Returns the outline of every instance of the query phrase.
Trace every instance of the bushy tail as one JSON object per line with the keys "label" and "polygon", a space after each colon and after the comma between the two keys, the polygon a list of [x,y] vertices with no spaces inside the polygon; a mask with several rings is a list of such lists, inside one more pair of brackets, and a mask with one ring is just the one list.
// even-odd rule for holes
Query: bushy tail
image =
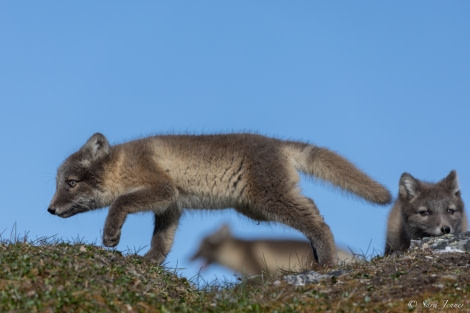
{"label": "bushy tail", "polygon": [[347,160],[341,156],[325,148],[294,142],[289,142],[285,147],[287,153],[293,158],[296,169],[310,175],[329,182],[341,188],[357,195],[371,202],[381,204],[388,204],[391,200],[391,194],[385,187],[368,176]]}

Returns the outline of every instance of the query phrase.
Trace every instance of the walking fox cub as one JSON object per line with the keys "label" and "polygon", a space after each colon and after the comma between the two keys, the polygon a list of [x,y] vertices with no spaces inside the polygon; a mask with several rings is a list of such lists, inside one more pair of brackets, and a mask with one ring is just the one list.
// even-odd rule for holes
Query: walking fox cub
{"label": "walking fox cub", "polygon": [[437,183],[428,183],[419,180],[407,173],[403,173],[400,179],[399,186],[399,196],[389,215],[385,250],[385,254],[408,249],[412,239],[416,240],[424,237],[437,236],[450,233],[454,234],[467,231],[468,225],[467,217],[464,210],[464,204],[461,198],[457,175],[456,171],[451,171],[448,176]]}
{"label": "walking fox cub", "polygon": [[[264,274],[269,274],[275,276],[283,275],[287,271],[299,271],[311,269],[316,263],[313,257],[310,243],[308,241],[292,240],[277,240],[273,239],[257,240],[243,240],[232,236],[228,225],[223,225],[219,230],[203,239],[200,244],[198,251],[194,254],[191,260],[195,260],[199,258],[204,259],[205,265],[207,266],[213,263],[217,263],[244,275],[250,276]],[[350,253],[338,248],[336,257],[339,262],[345,263],[353,261],[354,256]]]}
{"label": "walking fox cub", "polygon": [[69,156],[59,168],[56,179],[56,191],[47,211],[64,218],[83,212],[110,206],[103,233],[104,246],[113,247],[119,243],[122,227],[128,214],[143,211],[152,211],[156,219],[150,249],[145,256],[160,263],[164,260],[172,245],[176,228],[183,209],[211,209],[234,208],[239,212],[255,220],[281,222],[300,231],[311,241],[316,260],[321,264],[335,264],[336,256],[333,235],[312,200],[300,194],[298,185],[299,179],[298,171],[320,178],[375,203],[384,204],[389,203],[391,196],[387,189],[369,177],[344,158],[324,148],[293,141],[284,141],[253,134],[195,135],[166,135],[149,137],[111,146],[105,136],[96,132],[81,149]]}

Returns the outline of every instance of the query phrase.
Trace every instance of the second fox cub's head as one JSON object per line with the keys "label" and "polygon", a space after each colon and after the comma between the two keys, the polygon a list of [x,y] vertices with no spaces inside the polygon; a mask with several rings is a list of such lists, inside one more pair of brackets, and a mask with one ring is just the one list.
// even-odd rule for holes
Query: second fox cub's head
{"label": "second fox cub's head", "polygon": [[88,139],[85,145],[80,148],[80,150],[69,156],[59,168],[56,177],[56,191],[52,199],[48,209],[50,213],[64,218],[72,216],[78,213],[95,209],[106,206],[105,201],[105,196],[101,187],[104,169],[104,165],[109,158],[111,151],[109,144],[105,136],[98,132]]}
{"label": "second fox cub's head", "polygon": [[419,239],[423,237],[434,236],[438,236],[450,233],[458,233],[463,231],[462,226],[467,222],[464,210],[464,204],[462,200],[456,172],[452,170],[448,176],[435,184],[423,182],[404,172],[400,180],[400,198],[402,201],[402,214],[407,226],[412,239]]}

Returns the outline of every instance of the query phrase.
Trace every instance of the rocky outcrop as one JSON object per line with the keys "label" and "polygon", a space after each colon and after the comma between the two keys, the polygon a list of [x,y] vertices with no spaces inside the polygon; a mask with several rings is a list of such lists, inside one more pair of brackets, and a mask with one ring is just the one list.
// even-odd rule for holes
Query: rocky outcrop
{"label": "rocky outcrop", "polygon": [[449,234],[437,237],[426,237],[420,240],[411,240],[410,249],[425,250],[431,249],[434,253],[453,252],[470,252],[470,232],[464,232],[466,233],[455,234],[457,235]]}
{"label": "rocky outcrop", "polygon": [[297,274],[288,275],[284,276],[284,279],[288,284],[296,286],[303,286],[307,284],[313,284],[326,279],[330,279],[336,277],[348,272],[345,270],[338,270],[326,274],[322,274],[314,271],[308,271],[303,273]]}

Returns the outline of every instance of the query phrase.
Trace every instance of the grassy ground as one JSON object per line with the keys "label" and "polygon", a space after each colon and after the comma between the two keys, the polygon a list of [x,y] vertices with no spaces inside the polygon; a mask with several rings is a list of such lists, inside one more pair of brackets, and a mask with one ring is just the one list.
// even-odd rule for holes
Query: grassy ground
{"label": "grassy ground", "polygon": [[[52,242],[48,239],[34,242],[20,241],[10,242],[6,241],[0,242],[0,312],[470,312],[470,256],[465,253],[432,254],[428,252],[414,252],[385,258],[377,257],[368,262],[364,261],[342,267],[347,273],[319,283],[298,287],[289,285],[282,280],[266,277],[262,279],[242,281],[238,284],[219,286],[210,285],[197,289],[194,284],[174,272],[153,264],[136,255],[124,256],[117,252],[79,243]],[[337,268],[329,268],[326,272]]]}

